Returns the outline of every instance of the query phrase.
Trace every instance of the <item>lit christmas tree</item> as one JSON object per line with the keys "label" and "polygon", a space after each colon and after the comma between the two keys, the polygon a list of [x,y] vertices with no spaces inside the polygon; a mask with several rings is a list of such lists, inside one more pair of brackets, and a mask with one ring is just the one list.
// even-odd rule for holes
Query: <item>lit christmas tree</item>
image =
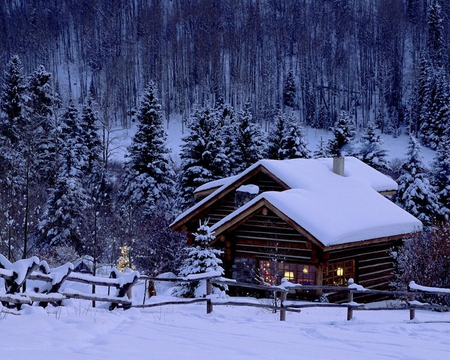
{"label": "lit christmas tree", "polygon": [[131,257],[130,255],[131,247],[127,246],[125,242],[122,247],[119,247],[121,252],[121,255],[118,260],[118,265],[117,269],[122,273],[126,271],[126,269],[129,269],[134,270],[134,267],[131,262]]}

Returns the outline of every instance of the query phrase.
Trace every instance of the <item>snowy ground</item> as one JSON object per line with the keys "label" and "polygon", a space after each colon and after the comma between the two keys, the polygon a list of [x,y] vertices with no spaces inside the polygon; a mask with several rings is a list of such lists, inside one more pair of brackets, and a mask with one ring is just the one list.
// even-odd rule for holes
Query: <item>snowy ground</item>
{"label": "snowy ground", "polygon": [[[301,313],[287,313],[286,322],[279,322],[279,315],[266,310],[248,307],[216,306],[211,314],[206,314],[205,304],[159,306],[154,308],[107,311],[99,307],[93,308],[88,301],[76,300],[61,308],[42,309],[38,307],[27,307],[17,315],[0,312],[0,360],[18,360],[63,359],[67,360],[102,359],[240,359],[333,359],[447,359],[450,352],[450,314],[427,311],[417,311],[415,321],[409,321],[409,310],[369,311],[355,311],[354,320],[346,321],[346,309],[334,308],[325,309],[319,308],[302,309]],[[139,283],[133,290],[134,303],[142,303],[143,285]],[[174,300],[163,295],[147,300],[153,302]]]}

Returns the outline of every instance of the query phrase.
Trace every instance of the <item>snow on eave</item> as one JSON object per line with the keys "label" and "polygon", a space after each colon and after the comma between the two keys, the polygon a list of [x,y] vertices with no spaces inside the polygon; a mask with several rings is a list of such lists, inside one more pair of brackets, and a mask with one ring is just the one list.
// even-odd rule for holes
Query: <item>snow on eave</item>
{"label": "snow on eave", "polygon": [[227,184],[231,183],[234,179],[238,177],[238,175],[234,175],[236,176],[227,177],[222,179],[211,181],[200,186],[194,190],[194,194],[220,187]]}

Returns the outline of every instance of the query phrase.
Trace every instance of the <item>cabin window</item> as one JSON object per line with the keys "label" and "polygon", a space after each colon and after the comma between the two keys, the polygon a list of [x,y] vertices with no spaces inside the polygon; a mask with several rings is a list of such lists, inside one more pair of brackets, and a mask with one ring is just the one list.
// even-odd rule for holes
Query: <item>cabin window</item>
{"label": "cabin window", "polygon": [[347,261],[334,263],[330,263],[324,267],[323,282],[324,285],[335,286],[346,286],[348,283],[348,279],[355,278],[355,260],[349,260]]}
{"label": "cabin window", "polygon": [[260,274],[264,281],[264,282],[276,285],[280,284],[282,278],[286,278],[290,282],[297,284],[308,285],[315,285],[315,267],[310,265],[304,264],[289,263],[285,262],[280,262],[261,260],[260,263]]}

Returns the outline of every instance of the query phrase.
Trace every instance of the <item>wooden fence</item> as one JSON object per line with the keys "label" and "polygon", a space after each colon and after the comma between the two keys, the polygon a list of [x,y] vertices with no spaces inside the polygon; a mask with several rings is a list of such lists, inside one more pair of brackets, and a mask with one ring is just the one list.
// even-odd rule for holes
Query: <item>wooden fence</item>
{"label": "wooden fence", "polygon": [[[206,304],[206,312],[211,314],[214,306],[221,306],[225,305],[258,307],[280,312],[280,321],[285,321],[287,312],[300,312],[302,308],[317,307],[339,307],[347,308],[347,320],[352,320],[354,311],[371,310],[392,310],[400,308],[388,306],[373,308],[354,301],[354,294],[366,294],[387,296],[397,299],[402,299],[402,309],[409,309],[410,319],[415,319],[415,309],[428,309],[444,311],[449,311],[450,307],[424,303],[415,300],[417,294],[450,295],[450,289],[424,287],[411,282],[409,291],[386,291],[367,289],[353,283],[350,278],[349,286],[305,286],[285,282],[278,286],[269,286],[236,282],[234,280],[222,278],[219,273],[213,272],[185,277],[171,278],[166,278],[142,276],[137,272],[121,274],[116,270],[112,271],[110,278],[101,277],[73,272],[73,265],[69,263],[55,269],[50,269],[35,257],[11,263],[0,253],[0,278],[4,278],[5,286],[5,291],[0,290],[0,300],[4,306],[20,308],[23,304],[32,304],[36,302],[45,307],[49,303],[60,305],[64,299],[80,299],[93,301],[94,307],[96,301],[109,303],[109,310],[119,307],[128,308],[132,307],[145,308],[160,306],[189,304],[202,302]],[[168,281],[175,282],[206,281],[207,294],[205,298],[187,299],[146,304],[146,298],[147,288],[150,281]],[[218,284],[262,291],[273,295],[271,304],[253,303],[227,299],[218,299],[212,295],[212,284]],[[342,293],[346,295],[347,301],[342,303],[334,303],[312,302],[296,303],[287,301],[287,294],[299,291],[326,291],[334,293]],[[133,304],[131,299],[127,295],[139,280],[145,282],[143,304]],[[66,290],[61,292],[61,286],[66,281],[77,282],[92,285],[92,294]],[[37,280],[44,283],[44,286],[25,291],[26,280]],[[95,294],[95,286],[108,286],[108,295]],[[114,296],[109,294],[110,286],[116,289]]]}
{"label": "wooden fence", "polygon": [[[411,282],[409,291],[391,291],[367,289],[357,284],[353,283],[352,279],[349,280],[349,286],[325,286],[299,285],[287,283],[277,286],[271,286],[243,283],[213,275],[204,274],[204,276],[193,279],[182,278],[166,279],[155,277],[140,277],[148,281],[193,281],[206,280],[206,285],[207,293],[205,298],[201,298],[157,303],[145,304],[145,297],[142,305],[134,305],[131,307],[146,308],[167,305],[178,305],[202,302],[206,303],[206,312],[211,314],[214,306],[221,306],[225,305],[238,306],[245,306],[269,309],[280,313],[280,321],[286,321],[286,312],[300,312],[302,308],[321,307],[335,307],[347,309],[347,321],[351,320],[355,311],[359,311],[368,310],[372,311],[381,310],[409,310],[409,316],[410,320],[414,320],[416,309],[421,309],[445,311],[449,311],[450,307],[441,305],[436,305],[420,302],[415,300],[417,294],[450,295],[450,289],[426,288]],[[272,293],[273,304],[254,303],[235,301],[227,299],[218,299],[211,295],[212,284],[219,284],[262,291]],[[297,291],[318,291],[328,291],[334,293],[343,293],[347,295],[347,301],[342,303],[310,302],[299,303],[287,303],[287,294]],[[402,307],[397,307],[390,306],[368,307],[365,304],[354,302],[354,294],[366,294],[387,296],[396,299],[402,299]]]}
{"label": "wooden fence", "polygon": [[[0,278],[3,278],[5,282],[5,291],[0,290],[0,300],[4,306],[20,308],[24,303],[30,305],[35,302],[39,302],[40,305],[45,307],[50,303],[54,303],[60,305],[63,300],[68,299],[78,299],[89,300],[93,302],[94,306],[96,301],[105,302],[109,303],[109,309],[112,310],[119,306],[124,307],[131,307],[132,302],[126,295],[137,282],[139,278],[139,273],[135,272],[122,274],[117,271],[112,271],[110,278],[101,277],[72,272],[73,270],[73,265],[68,263],[58,268],[51,269],[43,262],[39,262],[37,257],[19,260],[14,263],[9,262],[4,256],[0,254]],[[60,291],[61,287],[65,281],[69,281],[91,285],[93,290],[91,294],[74,291]],[[114,287],[116,290],[114,295],[104,295],[95,293],[95,286]],[[26,280],[36,280],[44,283],[45,285],[41,287],[36,287],[26,292]]]}

